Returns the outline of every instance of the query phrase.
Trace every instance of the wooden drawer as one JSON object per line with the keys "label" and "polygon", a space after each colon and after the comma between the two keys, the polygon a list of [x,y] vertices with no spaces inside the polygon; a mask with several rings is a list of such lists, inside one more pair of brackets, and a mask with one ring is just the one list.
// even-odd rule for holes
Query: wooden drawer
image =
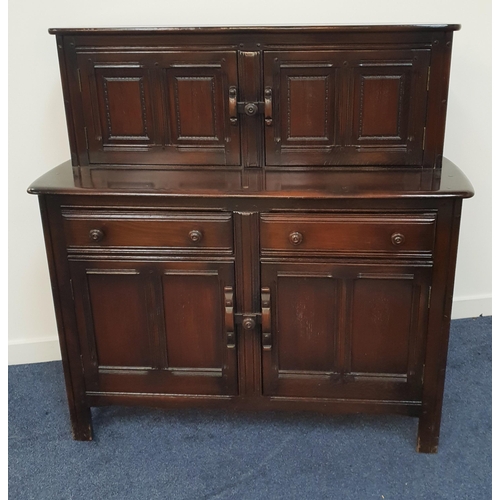
{"label": "wooden drawer", "polygon": [[67,246],[70,250],[80,248],[104,251],[123,251],[125,247],[131,250],[139,250],[143,248],[150,253],[156,248],[160,251],[215,251],[219,253],[231,253],[233,249],[232,216],[228,213],[191,213],[168,212],[157,210],[142,211],[134,210],[89,210],[78,208],[67,208],[62,211]]}
{"label": "wooden drawer", "polygon": [[261,233],[261,253],[299,253],[303,252],[360,254],[401,255],[417,254],[423,256],[431,256],[433,248],[436,218],[434,213],[408,214],[282,214],[262,214],[260,223]]}

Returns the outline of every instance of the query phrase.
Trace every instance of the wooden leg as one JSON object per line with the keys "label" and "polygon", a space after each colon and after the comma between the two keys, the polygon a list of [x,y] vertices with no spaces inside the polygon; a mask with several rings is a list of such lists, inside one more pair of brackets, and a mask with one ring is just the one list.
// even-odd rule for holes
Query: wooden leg
{"label": "wooden leg", "polygon": [[438,449],[446,368],[449,339],[453,292],[460,219],[462,200],[457,200],[441,209],[438,218],[441,228],[436,231],[435,261],[432,293],[430,299],[430,304],[423,387],[422,413],[419,420],[417,447],[417,452],[428,453],[437,453]]}
{"label": "wooden leg", "polygon": [[74,311],[74,304],[72,284],[66,259],[66,250],[64,241],[56,230],[53,234],[48,211],[52,211],[54,221],[54,225],[60,224],[58,202],[55,200],[49,203],[45,196],[39,196],[39,200],[47,254],[60,347],[73,436],[74,440],[87,441],[92,440],[92,427],[90,407],[85,403],[85,383],[81,359],[81,354]]}
{"label": "wooden leg", "polygon": [[73,438],[74,440],[81,441],[91,441],[93,438],[93,432],[92,425],[91,412],[89,407],[83,407],[78,409],[76,408],[70,409],[70,414]]}
{"label": "wooden leg", "polygon": [[439,414],[436,418],[435,412],[424,412],[419,419],[417,442],[417,451],[421,453],[437,453],[438,449],[441,415]]}

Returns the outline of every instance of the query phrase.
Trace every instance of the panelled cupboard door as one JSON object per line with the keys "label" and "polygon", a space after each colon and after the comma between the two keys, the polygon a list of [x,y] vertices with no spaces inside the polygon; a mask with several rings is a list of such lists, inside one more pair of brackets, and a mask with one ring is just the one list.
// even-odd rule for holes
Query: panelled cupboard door
{"label": "panelled cupboard door", "polygon": [[85,382],[88,391],[109,392],[212,395],[233,395],[237,393],[237,374],[234,331],[232,311],[226,304],[232,298],[234,282],[233,263],[203,262],[158,262],[154,263],[118,261],[71,261],[71,271],[81,350],[85,372]]}
{"label": "panelled cupboard door", "polygon": [[266,144],[266,165],[391,165],[418,165],[423,161],[424,129],[426,117],[427,85],[430,49],[350,50],[266,51],[264,57],[264,87],[272,96],[272,122],[267,123],[265,136]]}
{"label": "panelled cupboard door", "polygon": [[399,400],[403,398],[416,401],[421,397],[423,350],[429,298],[430,268],[400,264],[262,263],[262,273],[263,305],[263,387],[265,396],[279,396],[295,398],[346,398]]}
{"label": "panelled cupboard door", "polygon": [[144,51],[94,52],[90,49],[78,54],[81,92],[88,150],[89,163],[204,165],[240,165],[239,125],[230,123],[228,108],[229,87],[237,85],[236,51]]}

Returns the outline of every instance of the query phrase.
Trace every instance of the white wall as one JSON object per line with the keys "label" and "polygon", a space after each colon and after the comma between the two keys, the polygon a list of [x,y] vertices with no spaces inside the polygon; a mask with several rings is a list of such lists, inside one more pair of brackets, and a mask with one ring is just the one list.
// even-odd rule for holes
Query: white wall
{"label": "white wall", "polygon": [[185,0],[177,2],[146,0],[127,2],[120,0],[88,0],[78,3],[66,0],[19,0],[10,2],[9,10],[9,364],[24,363],[60,359],[37,197],[26,194],[28,185],[47,170],[69,158],[69,152],[55,42],[55,38],[47,33],[48,27],[85,27],[203,25],[285,24],[460,23],[463,29],[455,34],[453,54],[445,154],[465,171],[475,187],[476,196],[464,204],[453,313],[453,318],[491,315],[491,3],[486,0],[422,0],[410,3],[403,0],[299,1],[288,0],[274,1],[254,0],[244,5],[222,0]]}

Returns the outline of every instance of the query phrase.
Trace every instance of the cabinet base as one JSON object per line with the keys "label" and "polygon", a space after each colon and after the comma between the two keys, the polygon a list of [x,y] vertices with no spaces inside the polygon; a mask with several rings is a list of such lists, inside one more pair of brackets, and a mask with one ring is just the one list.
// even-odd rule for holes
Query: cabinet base
{"label": "cabinet base", "polygon": [[[439,422],[433,426],[433,432],[429,431],[428,422],[424,422],[421,413],[422,406],[420,401],[409,401],[337,400],[316,398],[300,399],[277,397],[259,397],[205,396],[176,396],[157,394],[123,394],[97,393],[93,392],[87,396],[89,403],[92,407],[105,406],[139,406],[168,409],[181,408],[200,408],[250,412],[257,411],[266,411],[309,412],[333,415],[362,413],[367,414],[395,414],[419,418],[419,427],[416,450],[421,453],[438,453]],[[72,422],[73,438],[79,441],[92,441],[93,435],[91,416],[89,406],[88,417]]]}

